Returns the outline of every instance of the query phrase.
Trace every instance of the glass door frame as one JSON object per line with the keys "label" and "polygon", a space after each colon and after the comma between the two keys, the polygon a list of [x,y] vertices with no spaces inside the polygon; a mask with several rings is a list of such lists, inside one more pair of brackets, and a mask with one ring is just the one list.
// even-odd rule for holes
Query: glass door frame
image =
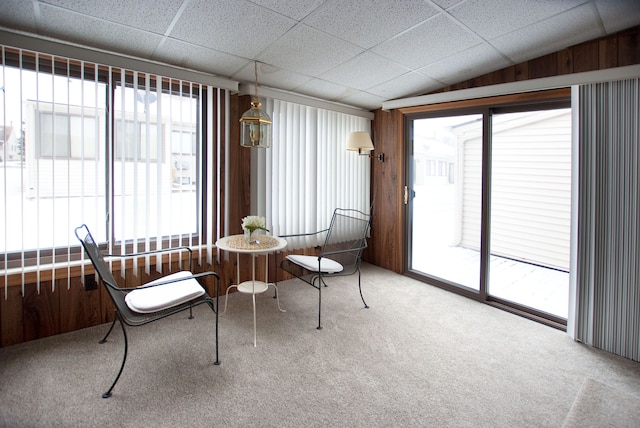
{"label": "glass door frame", "polygon": [[[403,270],[405,275],[438,287],[491,305],[507,311],[542,323],[561,330],[566,330],[567,320],[523,305],[492,296],[488,292],[489,286],[491,219],[491,161],[492,157],[491,128],[492,113],[497,112],[510,112],[540,109],[540,110],[571,107],[570,89],[551,91],[552,96],[534,93],[529,100],[526,93],[521,99],[513,100],[514,96],[495,97],[494,101],[480,100],[478,105],[472,105],[467,101],[449,103],[443,106],[427,106],[421,111],[403,112],[403,136],[405,172],[403,234],[404,238],[403,253]],[[414,168],[412,164],[413,151],[413,121],[418,119],[461,115],[466,114],[483,114],[481,193],[480,246],[480,265],[479,290],[472,289],[410,269],[412,242],[411,224],[413,217],[413,206],[410,202],[413,196],[411,186],[413,182]],[[461,103],[464,107],[457,108]],[[504,98],[506,102],[499,102]]]}
{"label": "glass door frame", "polygon": [[485,268],[484,254],[488,253],[488,241],[485,242],[485,214],[484,210],[487,205],[486,187],[484,181],[486,177],[482,175],[481,194],[481,220],[480,243],[480,274],[479,278],[480,284],[479,291],[455,283],[442,278],[435,277],[410,269],[411,251],[413,246],[411,224],[413,217],[413,205],[409,201],[415,196],[411,184],[415,175],[414,166],[411,161],[413,157],[413,142],[411,138],[413,134],[413,120],[442,117],[467,115],[474,114],[483,116],[482,156],[481,163],[484,170],[490,156],[486,151],[491,148],[486,140],[487,120],[489,116],[489,109],[469,109],[454,109],[436,112],[410,114],[404,116],[404,128],[405,168],[406,174],[404,191],[405,219],[404,224],[405,250],[403,260],[403,268],[406,275],[450,291],[478,300],[486,300],[486,286],[485,276],[489,275]]}

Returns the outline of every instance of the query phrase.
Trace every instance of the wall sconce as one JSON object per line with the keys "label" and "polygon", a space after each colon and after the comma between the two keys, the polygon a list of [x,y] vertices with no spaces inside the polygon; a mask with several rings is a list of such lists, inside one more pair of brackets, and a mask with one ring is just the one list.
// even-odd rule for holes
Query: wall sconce
{"label": "wall sconce", "polygon": [[[356,132],[352,132],[348,135],[347,142],[347,150],[358,151],[358,155],[365,155],[369,157],[373,157],[371,153],[374,149],[372,141],[368,133],[363,131],[358,131]],[[376,156],[379,162],[384,162],[385,157],[384,153],[381,153]]]}
{"label": "wall sconce", "polygon": [[356,132],[352,132],[348,135],[347,142],[347,150],[358,151],[358,155],[370,155],[370,152],[374,150],[374,147],[371,139],[368,133],[363,131]]}
{"label": "wall sconce", "polygon": [[251,108],[243,114],[240,119],[241,127],[240,131],[241,139],[241,146],[246,147],[269,148],[271,144],[272,134],[272,123],[271,119],[267,113],[260,109],[261,105],[258,98],[258,85],[257,62],[254,62],[255,70],[255,96],[252,97]]}

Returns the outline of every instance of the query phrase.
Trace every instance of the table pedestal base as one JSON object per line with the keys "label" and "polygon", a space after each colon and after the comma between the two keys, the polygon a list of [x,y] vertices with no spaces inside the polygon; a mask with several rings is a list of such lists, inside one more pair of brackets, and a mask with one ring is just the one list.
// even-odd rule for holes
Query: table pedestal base
{"label": "table pedestal base", "polygon": [[230,289],[235,287],[241,293],[248,294],[252,294],[253,306],[254,341],[254,347],[257,347],[256,316],[256,306],[255,295],[267,291],[269,286],[273,286],[275,290],[275,296],[278,308],[281,312],[286,312],[286,310],[282,309],[280,305],[277,286],[273,283],[266,283],[262,281],[257,281],[249,280],[236,285],[235,284],[228,287],[226,292],[224,310],[220,315],[225,315],[227,308],[228,294]]}

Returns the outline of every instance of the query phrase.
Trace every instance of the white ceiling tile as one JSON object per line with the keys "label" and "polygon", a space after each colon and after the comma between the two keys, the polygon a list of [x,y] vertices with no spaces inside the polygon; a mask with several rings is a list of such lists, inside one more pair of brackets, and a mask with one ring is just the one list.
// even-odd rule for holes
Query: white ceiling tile
{"label": "white ceiling tile", "polygon": [[170,34],[171,37],[220,51],[251,59],[289,30],[296,22],[289,18],[245,0],[218,0],[214,2],[206,0],[192,0],[187,6]]}
{"label": "white ceiling tile", "polygon": [[356,93],[356,90],[347,88],[347,87],[323,80],[319,79],[312,79],[307,82],[294,89],[296,92],[323,99],[332,101],[352,95]]}
{"label": "white ceiling tile", "polygon": [[640,0],[596,0],[595,4],[608,35],[633,26],[640,22]]}
{"label": "white ceiling tile", "polygon": [[379,85],[391,79],[395,76],[408,72],[408,69],[378,55],[369,52],[365,52],[356,57],[340,65],[321,75],[320,78],[331,81],[338,84],[363,90]]}
{"label": "white ceiling tile", "polygon": [[[304,20],[304,23],[317,29],[367,49],[437,14],[438,10],[422,0],[404,0],[400,2],[361,0],[329,0]],[[367,20],[362,20],[361,16],[367,16]]]}
{"label": "white ceiling tile", "polygon": [[294,1],[288,0],[250,0],[255,3],[289,17],[298,21],[300,21],[326,1],[324,0],[298,0]]}
{"label": "white ceiling tile", "polygon": [[412,29],[377,46],[372,51],[413,69],[417,69],[440,59],[478,44],[479,40],[446,17],[441,14]]}
{"label": "white ceiling tile", "polygon": [[432,0],[435,4],[445,9],[448,9],[456,5],[465,1],[467,0]]}
{"label": "white ceiling tile", "polygon": [[119,24],[111,23],[89,16],[66,12],[59,8],[43,4],[40,4],[41,21],[40,28],[49,35],[65,40],[88,46],[136,56],[142,58],[148,59],[163,38],[156,34],[140,31],[130,27]]}
{"label": "white ceiling tile", "polygon": [[[36,21],[34,14],[34,6],[32,2],[26,2],[23,0],[2,0],[2,3],[0,15],[0,26],[6,26],[10,28],[14,28],[28,31],[37,28]],[[10,10],[10,14],[6,12]]]}
{"label": "white ceiling tile", "polygon": [[425,75],[415,72],[410,72],[388,81],[382,84],[367,90],[367,92],[381,97],[387,100],[392,99],[406,97],[416,95],[435,90],[443,86],[441,83]]}
{"label": "white ceiling tile", "polygon": [[491,44],[515,63],[518,63],[545,55],[579,43],[583,41],[604,36],[604,31],[596,14],[595,7],[588,3],[566,12],[495,39],[491,40]]}
{"label": "white ceiling tile", "polygon": [[[164,34],[169,27],[176,13],[180,9],[181,2],[173,0],[103,0],[97,1],[75,0],[41,0],[42,2],[57,6],[68,10],[126,25],[142,30],[146,30],[160,34]],[[116,13],[125,9],[127,13]]]}
{"label": "white ceiling tile", "polygon": [[[285,90],[290,90],[310,80],[310,77],[277,67],[271,65],[258,63],[258,86],[267,86]],[[233,79],[242,82],[251,83],[255,83],[255,65],[253,60],[244,66],[241,70],[232,76]]]}
{"label": "white ceiling tile", "polygon": [[286,34],[258,56],[259,61],[310,76],[318,76],[362,52],[361,48],[304,25],[298,25]]}
{"label": "white ceiling tile", "polygon": [[387,99],[365,92],[357,92],[356,94],[349,96],[337,99],[335,101],[350,105],[367,109],[372,110],[380,107],[383,101]]}
{"label": "white ceiling tile", "polygon": [[420,69],[418,71],[446,84],[453,84],[512,65],[509,61],[494,48],[486,44],[482,44],[450,56]]}
{"label": "white ceiling tile", "polygon": [[184,42],[166,37],[154,53],[152,59],[190,69],[208,72],[220,76],[231,76],[247,64],[247,59],[243,58]]}
{"label": "white ceiling tile", "polygon": [[585,0],[556,0],[548,1],[526,0],[495,0],[491,1],[481,0],[468,0],[449,10],[452,16],[457,19],[477,34],[486,39],[491,39],[511,32],[515,30],[553,16],[585,2]]}
{"label": "white ceiling tile", "polygon": [[371,108],[380,100],[424,94],[445,86],[629,28],[640,25],[640,0],[259,0],[0,0],[0,34],[15,32],[104,50],[165,63],[248,83],[253,82],[252,65],[254,60],[260,61],[259,84],[263,86],[292,91],[322,99]]}

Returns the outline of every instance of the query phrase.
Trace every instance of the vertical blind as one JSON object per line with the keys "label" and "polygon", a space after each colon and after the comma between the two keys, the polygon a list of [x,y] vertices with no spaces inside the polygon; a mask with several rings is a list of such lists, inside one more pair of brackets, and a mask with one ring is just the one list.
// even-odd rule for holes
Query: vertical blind
{"label": "vertical blind", "polygon": [[[370,202],[370,158],[346,150],[346,140],[349,133],[355,131],[371,132],[369,119],[285,101],[268,99],[264,107],[273,120],[273,146],[267,150],[254,150],[252,154],[251,203],[253,213],[266,217],[268,227],[274,235],[296,234],[317,231],[328,228],[334,208],[352,208],[369,214]],[[290,240],[288,249],[320,245],[318,240]]]}
{"label": "vertical blind", "polygon": [[640,258],[640,97],[640,79],[584,85],[579,90],[579,193],[576,294],[576,338],[590,345],[640,362]]}
{"label": "vertical blind", "polygon": [[[110,86],[114,88],[112,103],[114,107],[113,124],[114,133],[113,170],[113,197],[112,216],[113,237],[112,244],[127,243],[132,245],[117,245],[121,254],[140,249],[149,251],[157,247],[158,243],[166,247],[176,243],[192,246],[194,242],[193,237],[199,234],[201,179],[198,168],[201,151],[202,131],[199,105],[204,91],[200,85],[131,71],[111,71],[110,76],[115,76]],[[156,269],[162,270],[161,256],[157,254]],[[139,269],[134,258],[134,273]],[[148,274],[150,264],[144,263]]]}
{"label": "vertical blind", "polygon": [[[23,295],[25,272],[36,271],[39,292],[41,270],[53,271],[52,288],[56,283],[56,273],[83,258],[73,231],[76,226],[86,223],[97,241],[108,244],[108,251],[122,253],[181,245],[207,245],[211,251],[219,222],[216,215],[218,147],[226,132],[228,95],[227,91],[182,80],[1,46],[0,79],[3,97],[0,106],[0,188],[2,192],[0,251],[0,270],[3,274],[6,299],[8,291],[8,272],[22,274]],[[153,264],[160,270],[163,263],[144,263],[147,269]]]}

